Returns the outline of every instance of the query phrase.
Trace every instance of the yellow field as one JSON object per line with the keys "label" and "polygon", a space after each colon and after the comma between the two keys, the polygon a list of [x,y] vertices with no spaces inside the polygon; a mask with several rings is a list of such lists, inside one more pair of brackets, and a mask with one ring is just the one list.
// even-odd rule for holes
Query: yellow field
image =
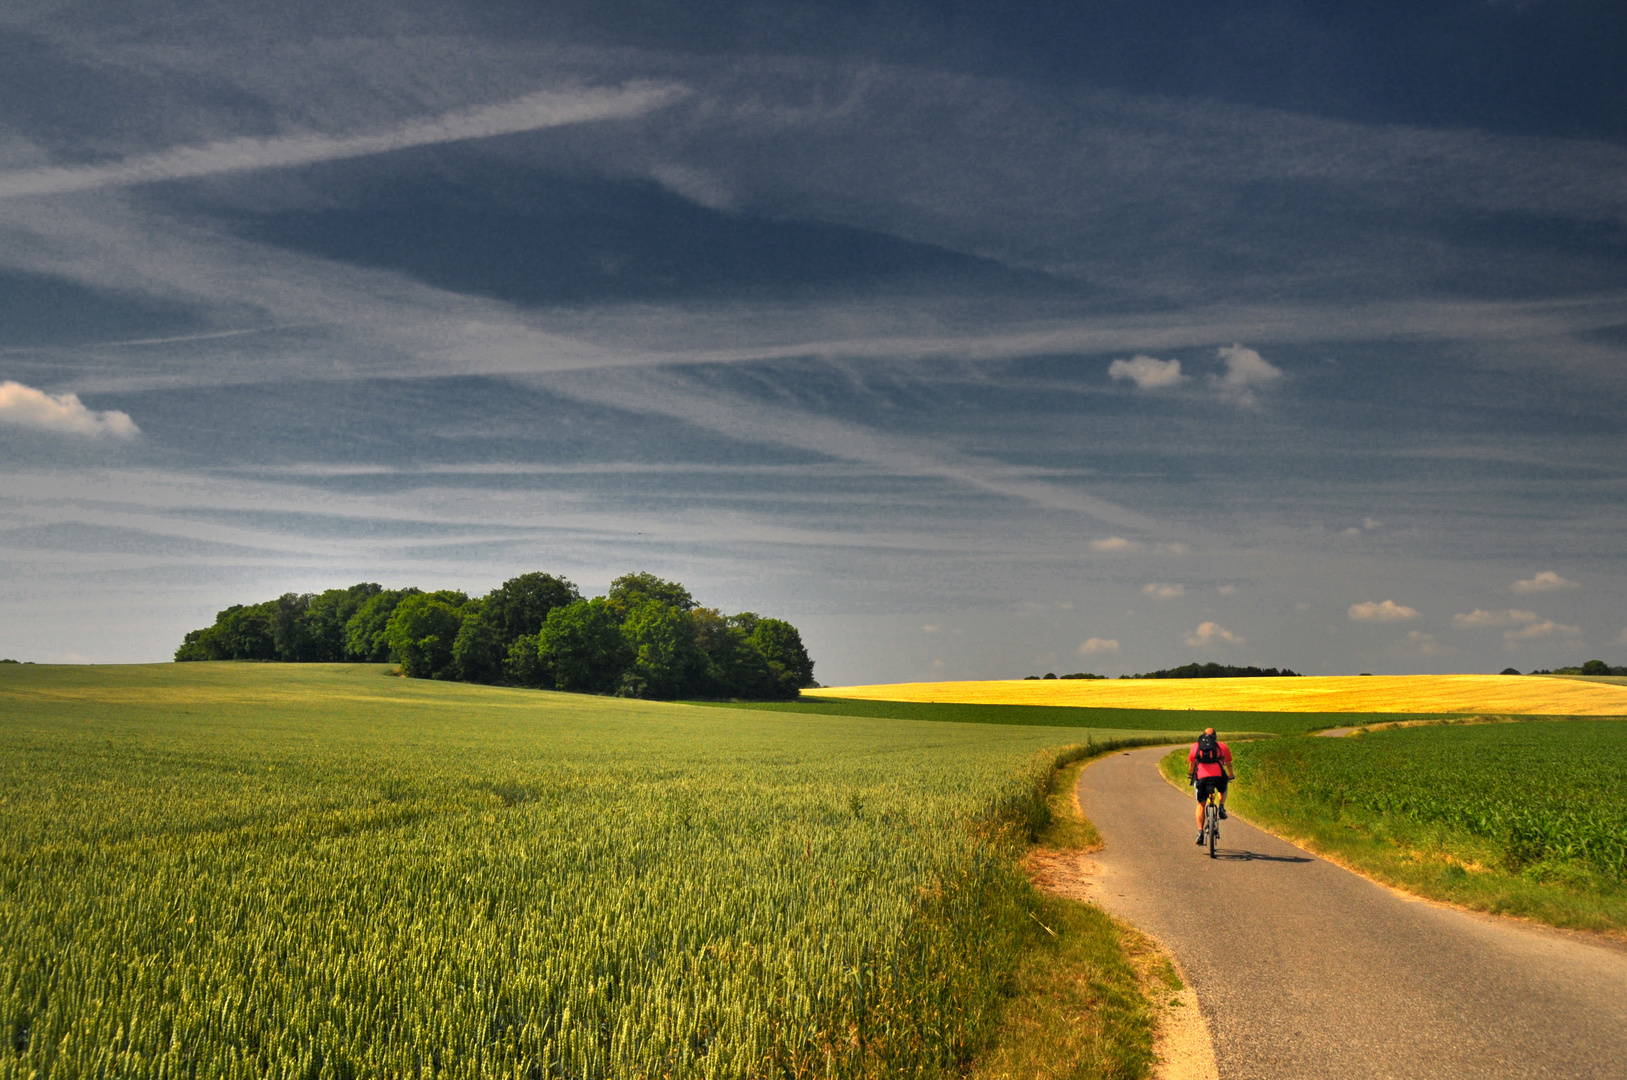
{"label": "yellow field", "polygon": [[1543,715],[1627,716],[1627,687],[1565,678],[1485,675],[1421,675],[1159,680],[1018,680],[888,684],[804,690],[806,696],[890,701],[1186,710],[1190,709],[1267,712],[1430,713],[1489,713]]}

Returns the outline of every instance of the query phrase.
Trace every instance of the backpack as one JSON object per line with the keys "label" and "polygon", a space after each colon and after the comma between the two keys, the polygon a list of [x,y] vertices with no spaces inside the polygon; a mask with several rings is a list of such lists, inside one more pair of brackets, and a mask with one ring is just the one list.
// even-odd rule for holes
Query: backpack
{"label": "backpack", "polygon": [[1220,764],[1223,759],[1220,751],[1218,736],[1207,734],[1199,735],[1197,742],[1197,751],[1196,762],[1203,764]]}

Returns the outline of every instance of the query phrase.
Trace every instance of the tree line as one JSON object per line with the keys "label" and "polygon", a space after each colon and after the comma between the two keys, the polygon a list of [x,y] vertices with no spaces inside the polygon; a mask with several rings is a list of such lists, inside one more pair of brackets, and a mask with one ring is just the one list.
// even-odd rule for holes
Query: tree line
{"label": "tree line", "polygon": [[[1287,669],[1231,666],[1211,662],[1202,664],[1191,663],[1174,668],[1130,675],[1119,675],[1119,679],[1177,679],[1239,677],[1300,677],[1299,673]],[[1024,676],[1025,680],[1056,679],[1073,679],[1096,680],[1108,677],[1084,672],[1060,675],[1051,673],[1042,676],[1032,675]]]}
{"label": "tree line", "polygon": [[[1531,675],[1572,675],[1595,676],[1627,676],[1627,666],[1612,666],[1601,660],[1593,659],[1581,665],[1530,671]],[[1503,669],[1502,674],[1521,674],[1517,669],[1511,667]]]}
{"label": "tree line", "polygon": [[514,577],[481,598],[450,590],[386,589],[374,582],[306,594],[288,593],[260,604],[232,606],[218,613],[212,626],[187,633],[175,661],[252,660],[295,662],[395,662],[406,676],[668,700],[682,697],[766,700],[795,698],[800,688],[813,686],[813,664],[794,625],[748,612],[731,615],[700,606],[684,586],[641,571],[616,578],[605,595],[586,599],[568,579],[538,572]]}

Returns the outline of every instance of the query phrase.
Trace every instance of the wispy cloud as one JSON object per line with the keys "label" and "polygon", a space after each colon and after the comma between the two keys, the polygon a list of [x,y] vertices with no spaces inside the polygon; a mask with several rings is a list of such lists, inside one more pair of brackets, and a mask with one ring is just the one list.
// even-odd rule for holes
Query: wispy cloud
{"label": "wispy cloud", "polygon": [[1266,360],[1255,350],[1238,344],[1218,349],[1218,357],[1226,362],[1227,370],[1223,376],[1213,376],[1213,382],[1223,395],[1240,404],[1251,406],[1256,404],[1255,390],[1273,383],[1282,377],[1282,371]]}
{"label": "wispy cloud", "polygon": [[1543,571],[1528,579],[1517,580],[1510,587],[1512,591],[1522,594],[1572,589],[1579,587],[1579,583],[1565,578],[1553,571]]}
{"label": "wispy cloud", "polygon": [[422,146],[505,135],[591,121],[634,118],[669,104],[687,92],[671,83],[633,82],[621,87],[535,93],[498,104],[459,110],[413,120],[381,133],[344,136],[301,134],[267,138],[240,138],[134,156],[106,165],[38,168],[0,173],[0,198],[58,194],[102,188],[194,178],[268,168],[279,168],[384,153]]}
{"label": "wispy cloud", "polygon": [[127,413],[117,410],[99,411],[88,409],[74,393],[54,395],[12,380],[0,383],[0,423],[34,429],[96,438],[107,437],[129,439],[138,435],[140,430]]}
{"label": "wispy cloud", "polygon": [[1128,360],[1119,359],[1111,362],[1108,369],[1110,377],[1115,380],[1128,380],[1144,390],[1174,386],[1184,381],[1179,360],[1160,360],[1144,354],[1139,354]]}
{"label": "wispy cloud", "polygon": [[1183,596],[1185,592],[1185,586],[1177,583],[1148,583],[1142,587],[1141,591],[1145,595],[1156,598],[1165,599]]}
{"label": "wispy cloud", "polygon": [[1081,644],[1077,651],[1082,656],[1089,656],[1107,653],[1116,653],[1121,646],[1117,639],[1107,639],[1096,637],[1091,637]]}
{"label": "wispy cloud", "polygon": [[1380,602],[1369,601],[1352,604],[1348,610],[1348,616],[1351,621],[1372,622],[1393,622],[1410,620],[1418,617],[1419,612],[1412,607],[1395,603],[1388,598]]}
{"label": "wispy cloud", "polygon": [[1540,617],[1534,612],[1518,610],[1490,611],[1477,608],[1467,614],[1453,614],[1453,625],[1458,628],[1491,628],[1536,623]]}
{"label": "wispy cloud", "polygon": [[1550,619],[1506,631],[1503,635],[1506,641],[1513,642],[1544,640],[1556,638],[1572,638],[1581,636],[1581,627],[1565,625]]}
{"label": "wispy cloud", "polygon": [[1187,647],[1200,648],[1215,645],[1234,645],[1246,643],[1246,639],[1212,621],[1205,621],[1182,638]]}
{"label": "wispy cloud", "polygon": [[1441,654],[1444,650],[1432,635],[1416,630],[1408,632],[1406,639],[1409,645],[1420,655],[1430,657]]}
{"label": "wispy cloud", "polygon": [[1091,550],[1103,553],[1134,553],[1143,550],[1143,546],[1140,542],[1119,536],[1110,536],[1090,541],[1089,546]]}

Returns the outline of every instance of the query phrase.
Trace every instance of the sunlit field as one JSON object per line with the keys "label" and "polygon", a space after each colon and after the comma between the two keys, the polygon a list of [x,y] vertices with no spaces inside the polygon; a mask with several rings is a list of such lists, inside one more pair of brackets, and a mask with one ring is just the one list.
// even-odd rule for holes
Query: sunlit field
{"label": "sunlit field", "polygon": [[[1288,738],[1235,745],[1238,781],[1230,804],[1250,819],[1409,891],[1477,908],[1534,918],[1564,926],[1619,932],[1627,928],[1627,781],[1616,764],[1627,752],[1627,721],[1594,720],[1440,725],[1372,732],[1353,738]],[[1186,778],[1185,754],[1178,752],[1163,760],[1165,774],[1180,784]]]}
{"label": "sunlit field", "polygon": [[1526,715],[1627,716],[1627,686],[1598,681],[1554,677],[1478,675],[1421,675],[1263,678],[1060,680],[1019,680],[918,683],[826,688],[803,692],[812,696],[886,701],[1140,709],[1184,709],[1275,712],[1378,713],[1488,713]]}
{"label": "sunlit field", "polygon": [[1031,923],[1032,894],[1012,862],[1015,847],[1044,812],[1044,783],[1060,747],[1121,733],[725,710],[394,678],[381,666],[200,663],[102,668],[0,667],[0,971],[1,1077],[64,1076],[652,1076],[935,1075],[957,1071],[990,1031]]}

